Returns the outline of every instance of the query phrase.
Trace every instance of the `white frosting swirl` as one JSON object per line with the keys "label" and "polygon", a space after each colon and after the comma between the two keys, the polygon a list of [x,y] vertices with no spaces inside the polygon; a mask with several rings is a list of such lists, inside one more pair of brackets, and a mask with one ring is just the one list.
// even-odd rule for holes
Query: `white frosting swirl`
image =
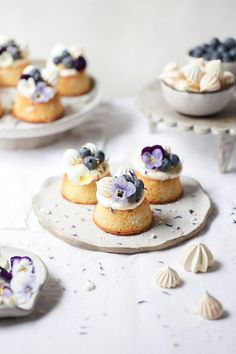
{"label": "white frosting swirl", "polygon": [[10,64],[11,66],[14,60],[12,56],[6,51],[5,51],[1,54],[0,55],[0,68],[6,68],[10,66]]}
{"label": "white frosting swirl", "polygon": [[133,159],[132,164],[135,170],[143,176],[151,179],[158,180],[162,180],[173,179],[179,176],[181,172],[182,168],[182,166],[180,163],[178,166],[169,168],[169,171],[164,172],[157,170],[147,170],[144,163],[141,158],[142,157],[137,157]]}
{"label": "white frosting swirl", "polygon": [[24,79],[19,80],[17,87],[17,88],[21,95],[25,96],[26,97],[31,98],[35,92],[36,86],[35,82],[33,78],[30,78],[26,80]]}
{"label": "white frosting swirl", "polygon": [[57,67],[53,68],[52,68],[47,67],[43,68],[41,72],[42,76],[43,79],[49,84],[53,86],[57,86],[56,85],[58,81],[59,75],[59,69]]}
{"label": "white frosting swirl", "polygon": [[138,202],[125,204],[125,205],[118,203],[112,199],[112,182],[113,178],[111,177],[105,177],[107,178],[103,178],[97,182],[97,191],[96,195],[98,202],[102,204],[104,207],[113,209],[114,210],[131,210],[136,208],[144,201],[145,197],[144,192],[141,198]]}

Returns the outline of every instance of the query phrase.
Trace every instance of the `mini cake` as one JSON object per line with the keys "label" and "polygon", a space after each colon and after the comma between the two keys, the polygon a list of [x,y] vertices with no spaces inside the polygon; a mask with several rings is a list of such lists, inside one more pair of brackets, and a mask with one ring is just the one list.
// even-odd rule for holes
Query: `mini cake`
{"label": "mini cake", "polygon": [[13,115],[17,118],[21,120],[33,123],[47,123],[58,119],[62,117],[64,113],[64,108],[60,101],[60,98],[55,87],[58,76],[57,72],[45,69],[40,70],[31,65],[24,69],[23,73],[18,83],[16,99],[13,108]]}
{"label": "mini cake", "polygon": [[169,203],[175,201],[181,197],[183,193],[183,189],[179,177],[182,167],[179,157],[168,150],[163,148],[161,145],[155,145],[151,147],[145,147],[141,152],[133,161],[133,166],[138,177],[144,182],[147,200],[152,204],[158,204]]}
{"label": "mini cake", "polygon": [[142,181],[138,179],[134,171],[129,168],[125,168],[119,170],[114,177],[106,177],[100,180],[97,184],[97,196],[98,204],[96,205],[93,218],[96,225],[104,231],[117,235],[127,236],[141,233],[151,228],[152,222],[152,212],[149,204],[145,196],[144,189],[144,185]]}
{"label": "mini cake", "polygon": [[0,87],[16,87],[20,77],[25,67],[30,64],[28,57],[27,48],[22,46],[12,39],[7,39],[6,37],[0,36]]}
{"label": "mini cake", "polygon": [[3,116],[4,112],[3,106],[2,105],[0,101],[0,118]]}
{"label": "mini cake", "polygon": [[59,78],[57,86],[58,91],[60,95],[65,96],[79,96],[88,92],[91,88],[92,84],[91,79],[88,75],[85,70],[87,65],[81,48],[74,46],[67,48],[62,45],[58,45],[53,48],[52,53],[48,61],[47,66],[51,68],[57,69],[59,73]]}
{"label": "mini cake", "polygon": [[66,150],[63,156],[63,159],[65,167],[65,173],[62,184],[61,191],[63,197],[72,202],[80,204],[97,204],[96,192],[97,190],[96,182],[100,179],[106,176],[110,176],[108,162],[106,161],[104,152],[97,149],[95,145],[91,143],[84,144],[79,151],[72,149]]}

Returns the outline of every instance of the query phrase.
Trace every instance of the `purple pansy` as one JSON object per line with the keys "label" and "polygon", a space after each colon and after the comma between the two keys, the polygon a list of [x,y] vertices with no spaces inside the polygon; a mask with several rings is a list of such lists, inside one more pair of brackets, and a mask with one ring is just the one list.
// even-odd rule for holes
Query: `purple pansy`
{"label": "purple pansy", "polygon": [[134,184],[131,182],[126,180],[124,176],[119,176],[121,177],[115,177],[114,180],[112,187],[112,199],[117,202],[124,205],[127,204],[128,204],[128,198],[136,192],[136,188]]}
{"label": "purple pansy", "polygon": [[142,150],[141,155],[142,161],[144,162],[145,166],[145,168],[149,170],[157,168],[161,166],[164,157],[165,151],[161,145],[155,145],[152,147],[146,147]]}
{"label": "purple pansy", "polygon": [[25,273],[30,272],[30,273],[34,272],[34,268],[32,259],[30,257],[26,256],[20,257],[22,256],[13,256],[15,257],[11,257],[10,261],[11,267],[11,271],[10,271],[13,276],[17,273],[19,272],[23,272]]}
{"label": "purple pansy", "polygon": [[46,85],[45,82],[38,82],[34,93],[32,97],[32,101],[36,103],[44,103],[49,101],[55,96],[55,92],[54,88],[51,87]]}
{"label": "purple pansy", "polygon": [[0,267],[0,278],[1,278],[8,282],[11,281],[12,277],[12,276],[11,272],[9,272],[4,268]]}

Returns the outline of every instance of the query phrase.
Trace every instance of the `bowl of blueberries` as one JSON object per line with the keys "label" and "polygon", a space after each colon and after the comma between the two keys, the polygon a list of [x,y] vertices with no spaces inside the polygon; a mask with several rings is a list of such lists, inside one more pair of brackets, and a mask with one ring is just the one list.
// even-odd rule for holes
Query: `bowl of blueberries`
{"label": "bowl of blueberries", "polygon": [[199,58],[203,57],[207,61],[218,59],[222,61],[223,66],[223,70],[232,72],[236,76],[236,39],[229,37],[221,41],[219,38],[216,37],[211,39],[208,43],[201,44],[194,47],[188,51],[188,55],[190,59],[193,58]]}

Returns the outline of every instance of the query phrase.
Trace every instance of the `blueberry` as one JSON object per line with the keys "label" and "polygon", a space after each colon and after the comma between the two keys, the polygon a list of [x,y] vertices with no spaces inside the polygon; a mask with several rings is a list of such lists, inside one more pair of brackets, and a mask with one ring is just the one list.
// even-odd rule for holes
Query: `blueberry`
{"label": "blueberry", "polygon": [[211,60],[211,55],[207,54],[205,54],[204,53],[203,58],[207,61]]}
{"label": "blueberry", "polygon": [[223,43],[225,47],[229,49],[233,48],[236,44],[236,42],[234,38],[230,38],[230,36],[228,39],[227,37]]}
{"label": "blueberry", "polygon": [[67,50],[63,50],[62,54],[61,55],[62,58],[64,58],[68,56],[72,57],[71,56],[71,55]]}
{"label": "blueberry", "polygon": [[216,49],[218,53],[222,53],[221,54],[227,51],[227,48],[222,44],[220,44]]}
{"label": "blueberry", "polygon": [[137,179],[137,180],[134,181],[134,182],[136,189],[136,195],[138,201],[142,196],[144,188],[144,184],[142,180]]}
{"label": "blueberry", "polygon": [[135,193],[127,198],[129,203],[134,203],[138,201],[137,190]]}
{"label": "blueberry", "polygon": [[53,58],[53,61],[55,65],[57,65],[61,63],[62,61],[62,57],[61,56],[57,56]]}
{"label": "blueberry", "polygon": [[211,58],[211,59],[215,60],[216,59],[220,59],[221,61],[222,57],[222,55],[225,53],[219,53],[216,51],[210,53],[209,54]]}
{"label": "blueberry", "polygon": [[91,149],[86,148],[88,147],[83,146],[79,151],[79,154],[81,158],[84,158],[88,156],[91,156],[92,154],[90,150]]}
{"label": "blueberry", "polygon": [[86,67],[86,59],[85,61],[84,57],[81,56],[75,60],[75,67],[77,71],[83,71]]}
{"label": "blueberry", "polygon": [[84,161],[84,165],[90,170],[92,170],[96,168],[97,164],[97,159],[95,157],[91,156],[86,156],[83,161]]}
{"label": "blueberry", "polygon": [[236,47],[234,47],[229,51],[230,57],[233,59],[231,60],[236,60]]}
{"label": "blueberry", "polygon": [[170,158],[169,156],[170,161],[173,166],[177,166],[178,165],[180,161],[178,156],[175,154],[170,154]]}
{"label": "blueberry", "polygon": [[21,57],[21,53],[17,47],[13,46],[9,46],[7,47],[7,51],[13,58],[14,59],[20,59]]}
{"label": "blueberry", "polygon": [[230,62],[232,60],[230,54],[228,53],[222,53],[222,61],[225,62]]}
{"label": "blueberry", "polygon": [[7,47],[10,46],[18,47],[17,46],[17,45],[15,41],[16,40],[10,39],[12,40],[8,40],[5,44]]}
{"label": "blueberry", "polygon": [[74,61],[72,57],[71,56],[67,56],[65,57],[64,57],[62,61],[65,66],[65,67],[69,68],[73,68],[74,66]]}
{"label": "blueberry", "polygon": [[30,71],[29,75],[31,75],[35,81],[36,83],[42,81],[43,81],[40,71],[38,69],[34,69]]}
{"label": "blueberry", "polygon": [[99,160],[100,163],[104,162],[105,158],[105,155],[103,151],[99,150],[95,153],[95,157]]}
{"label": "blueberry", "polygon": [[216,47],[221,43],[219,39],[215,37],[216,38],[212,38],[210,41],[210,45],[214,48]]}
{"label": "blueberry", "polygon": [[166,170],[170,167],[171,163],[169,159],[168,158],[164,158],[162,162],[162,164],[159,168],[159,170],[163,172],[168,171]]}

